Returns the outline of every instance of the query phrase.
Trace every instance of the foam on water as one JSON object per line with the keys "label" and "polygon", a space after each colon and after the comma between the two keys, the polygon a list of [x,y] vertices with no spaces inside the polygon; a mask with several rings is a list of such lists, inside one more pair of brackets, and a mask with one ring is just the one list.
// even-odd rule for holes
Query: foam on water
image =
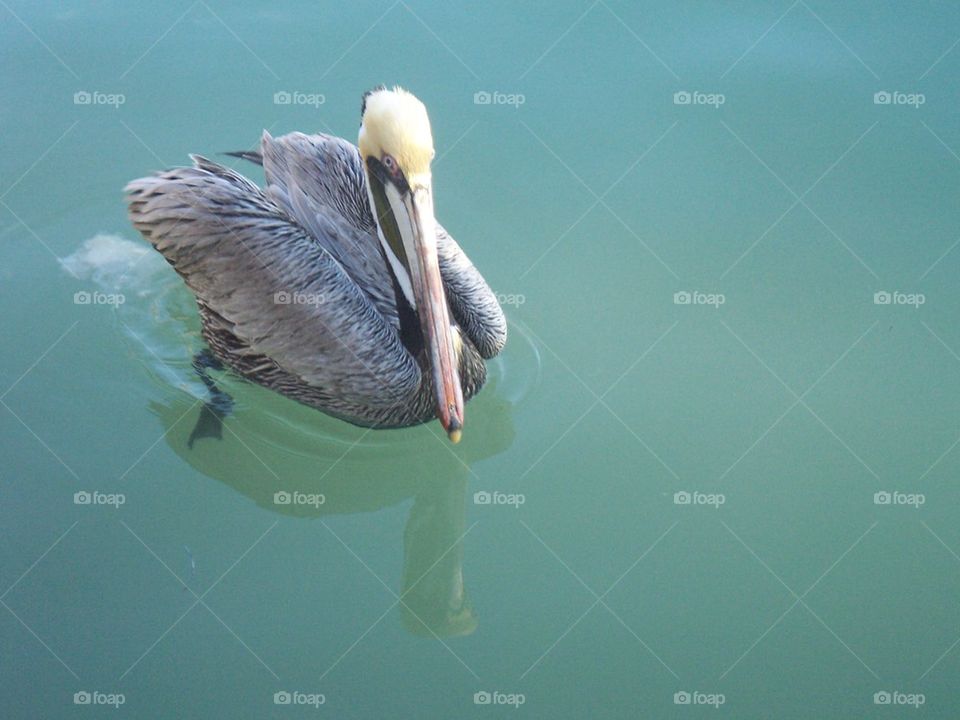
{"label": "foam on water", "polygon": [[191,362],[194,353],[202,347],[197,322],[189,323],[190,316],[196,317],[195,305],[180,280],[161,256],[144,243],[132,241],[115,234],[99,233],[84,242],[75,252],[60,260],[61,267],[79,280],[89,281],[105,292],[124,295],[124,302],[113,307],[121,331],[132,354],[146,366],[152,376],[165,386],[178,388],[198,399],[208,399],[209,393],[193,372]]}
{"label": "foam on water", "polygon": [[[161,258],[143,243],[136,243],[114,234],[100,233],[84,242],[79,249],[65,258],[60,258],[60,264],[65,270],[78,279],[91,280],[105,289],[113,290],[135,288],[137,280],[144,280],[149,275],[155,272],[163,262]],[[140,289],[149,290],[148,286],[140,284]]]}

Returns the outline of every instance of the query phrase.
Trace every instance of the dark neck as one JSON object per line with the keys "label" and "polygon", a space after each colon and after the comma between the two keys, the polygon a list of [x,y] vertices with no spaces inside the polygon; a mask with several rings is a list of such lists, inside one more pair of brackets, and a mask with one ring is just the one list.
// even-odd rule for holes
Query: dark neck
{"label": "dark neck", "polygon": [[400,338],[404,346],[413,357],[418,357],[424,348],[424,342],[418,314],[410,304],[398,281],[391,264],[386,257],[382,244],[380,248],[391,279],[395,297],[400,327]]}

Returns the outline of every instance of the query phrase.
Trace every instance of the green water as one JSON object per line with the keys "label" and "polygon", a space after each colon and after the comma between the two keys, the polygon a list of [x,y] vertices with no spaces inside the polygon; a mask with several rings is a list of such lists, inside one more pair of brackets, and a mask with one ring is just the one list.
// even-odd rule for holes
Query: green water
{"label": "green water", "polygon": [[[0,715],[6,718],[116,717],[575,718],[960,717],[960,512],[958,508],[960,361],[960,110],[960,7],[953,3],[705,2],[400,3],[64,3],[0,2],[0,447],[0,645]],[[221,438],[187,442],[201,412],[189,357],[201,346],[192,298],[174,273],[146,247],[126,221],[121,187],[151,170],[256,144],[260,131],[326,131],[356,139],[361,92],[380,82],[405,84],[429,106],[438,156],[434,169],[438,215],[505,299],[512,336],[483,393],[468,405],[464,441],[451,447],[438,426],[368,434],[228,377],[221,380],[237,403]],[[75,503],[75,492],[94,492],[123,495],[121,507]],[[123,695],[120,708],[74,704],[82,692]],[[123,293],[123,305],[75,303],[77,292]],[[315,95],[314,104],[274,103],[281,92]],[[299,503],[277,503],[275,493],[297,491]],[[482,504],[484,491],[514,503]]]}

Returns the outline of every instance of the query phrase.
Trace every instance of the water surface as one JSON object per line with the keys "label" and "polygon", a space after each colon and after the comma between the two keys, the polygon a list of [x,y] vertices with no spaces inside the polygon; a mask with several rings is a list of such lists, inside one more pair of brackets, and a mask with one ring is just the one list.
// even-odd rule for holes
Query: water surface
{"label": "water surface", "polygon": [[[1,622],[3,717],[344,717],[684,717],[708,711],[740,718],[958,716],[960,517],[957,492],[960,378],[960,116],[960,9],[951,3],[592,3],[289,2],[0,3],[0,296]],[[202,411],[203,387],[190,372],[190,357],[202,346],[192,296],[127,223],[121,189],[132,178],[206,154],[252,147],[262,132],[321,131],[356,138],[361,92],[381,82],[404,84],[426,101],[435,133],[437,213],[504,299],[512,336],[483,393],[468,405],[464,442],[451,447],[437,426],[369,434],[227,376],[220,378],[237,403],[219,439],[189,440]]]}

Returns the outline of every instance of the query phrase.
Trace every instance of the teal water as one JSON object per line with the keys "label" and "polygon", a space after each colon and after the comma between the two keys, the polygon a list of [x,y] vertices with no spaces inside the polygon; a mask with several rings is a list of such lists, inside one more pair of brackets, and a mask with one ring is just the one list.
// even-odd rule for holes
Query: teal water
{"label": "teal water", "polygon": [[[960,418],[960,203],[960,7],[952,3],[591,3],[289,2],[56,3],[0,2],[0,333],[0,539],[0,693],[3,717],[390,717],[683,718],[708,713],[740,718],[958,717],[960,659]],[[201,345],[191,295],[127,224],[121,189],[131,179],[188,158],[253,146],[262,132],[325,131],[356,139],[361,92],[381,82],[403,84],[428,104],[435,136],[437,213],[506,302],[512,336],[483,393],[468,405],[464,441],[449,446],[438,425],[368,434],[226,376],[221,381],[238,402],[221,438],[187,443],[201,410],[189,358]],[[123,294],[124,304],[75,303],[75,293]],[[102,504],[74,502],[85,491]]]}

